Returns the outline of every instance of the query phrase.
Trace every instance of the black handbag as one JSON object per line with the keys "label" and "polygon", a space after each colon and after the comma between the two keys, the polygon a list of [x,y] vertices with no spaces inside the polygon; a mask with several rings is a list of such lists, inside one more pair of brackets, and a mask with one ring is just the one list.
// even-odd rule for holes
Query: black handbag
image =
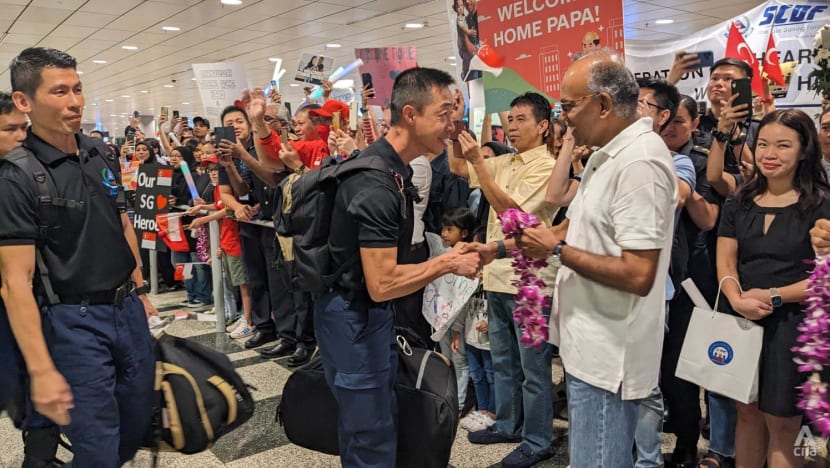
{"label": "black handbag", "polygon": [[[455,372],[449,359],[439,353],[410,345],[418,340],[414,338],[410,340],[406,331],[398,330],[398,369],[395,387],[398,410],[398,441],[396,467],[436,467],[445,468],[448,464],[458,425],[458,402]],[[337,431],[338,405],[326,382],[321,357],[315,356],[307,365],[294,372],[286,383],[276,417],[291,443],[313,450],[333,455],[339,455]]]}

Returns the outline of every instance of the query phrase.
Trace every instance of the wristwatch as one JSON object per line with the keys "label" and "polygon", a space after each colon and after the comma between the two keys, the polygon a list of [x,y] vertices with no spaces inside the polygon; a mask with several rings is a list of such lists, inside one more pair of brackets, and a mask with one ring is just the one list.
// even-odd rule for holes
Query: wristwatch
{"label": "wristwatch", "polygon": [[150,291],[150,287],[148,282],[144,281],[143,285],[139,287],[137,287],[132,291],[137,295],[141,295],[148,294]]}
{"label": "wristwatch", "polygon": [[563,265],[561,258],[561,254],[563,249],[567,244],[563,239],[554,247],[553,252],[551,258],[551,263],[554,267],[559,268]]}
{"label": "wristwatch", "polygon": [[716,130],[713,135],[716,140],[722,143],[730,142],[731,136],[727,133],[719,131]]}
{"label": "wristwatch", "polygon": [[773,308],[777,308],[783,306],[783,300],[777,288],[769,288],[770,296],[770,301]]}
{"label": "wristwatch", "polygon": [[503,240],[498,240],[496,241],[497,247],[497,253],[496,257],[497,259],[501,259],[506,258],[507,254],[505,245]]}

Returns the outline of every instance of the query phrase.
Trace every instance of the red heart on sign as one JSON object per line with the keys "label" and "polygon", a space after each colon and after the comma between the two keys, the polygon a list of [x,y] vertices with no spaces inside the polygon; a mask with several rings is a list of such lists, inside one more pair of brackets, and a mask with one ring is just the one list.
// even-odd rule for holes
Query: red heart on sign
{"label": "red heart on sign", "polygon": [[166,197],[162,195],[157,195],[156,202],[157,208],[159,211],[164,209],[167,205],[168,202]]}

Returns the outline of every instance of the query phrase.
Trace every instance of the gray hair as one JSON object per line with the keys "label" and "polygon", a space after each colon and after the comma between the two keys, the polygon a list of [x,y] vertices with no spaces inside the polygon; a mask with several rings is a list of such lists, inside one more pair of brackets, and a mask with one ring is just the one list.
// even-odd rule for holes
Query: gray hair
{"label": "gray hair", "polygon": [[[634,76],[624,63],[622,57],[613,50],[608,48],[603,48],[584,51],[574,55],[574,62],[587,57],[597,56],[595,61],[591,66],[587,87],[593,93],[606,93],[610,95],[613,106],[612,110],[616,116],[625,119],[630,119],[636,117],[639,97],[639,87]],[[610,59],[601,61],[601,57]]]}

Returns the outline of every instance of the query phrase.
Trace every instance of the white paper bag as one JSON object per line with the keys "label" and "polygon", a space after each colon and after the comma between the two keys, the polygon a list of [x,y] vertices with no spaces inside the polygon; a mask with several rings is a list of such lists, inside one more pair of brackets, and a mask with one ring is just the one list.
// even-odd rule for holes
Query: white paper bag
{"label": "white paper bag", "polygon": [[699,307],[695,307],[685,336],[675,374],[679,378],[692,382],[710,391],[746,404],[756,401],[758,396],[759,362],[763,339],[763,328],[744,318],[730,315]]}

